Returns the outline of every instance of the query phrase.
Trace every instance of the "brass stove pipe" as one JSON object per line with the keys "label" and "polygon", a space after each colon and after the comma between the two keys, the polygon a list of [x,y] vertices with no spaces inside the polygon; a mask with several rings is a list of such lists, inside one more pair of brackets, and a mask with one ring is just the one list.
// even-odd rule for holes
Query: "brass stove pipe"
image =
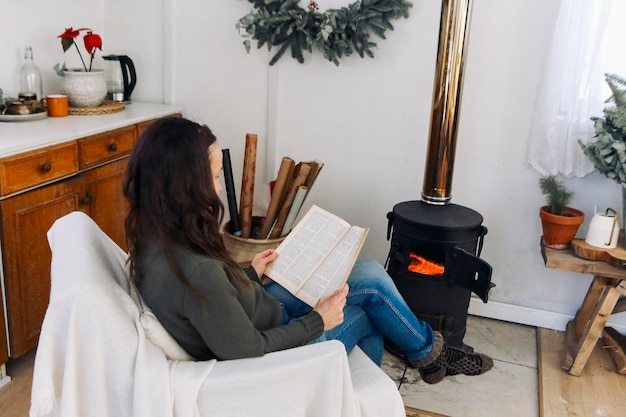
{"label": "brass stove pipe", "polygon": [[422,194],[422,200],[428,203],[442,205],[448,203],[451,197],[451,189],[461,95],[464,65],[471,8],[470,0],[442,0],[442,7],[438,51],[433,94],[428,147]]}

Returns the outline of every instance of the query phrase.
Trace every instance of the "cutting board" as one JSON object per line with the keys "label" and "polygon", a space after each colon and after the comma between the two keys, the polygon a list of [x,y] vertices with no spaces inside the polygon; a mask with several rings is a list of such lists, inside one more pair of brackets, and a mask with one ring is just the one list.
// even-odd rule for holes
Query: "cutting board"
{"label": "cutting board", "polygon": [[572,248],[575,254],[580,257],[585,259],[599,261],[604,261],[617,268],[626,269],[626,249],[624,249],[624,244],[623,235],[620,235],[617,247],[613,249],[606,249],[593,246],[588,244],[582,239],[574,239],[572,242]]}

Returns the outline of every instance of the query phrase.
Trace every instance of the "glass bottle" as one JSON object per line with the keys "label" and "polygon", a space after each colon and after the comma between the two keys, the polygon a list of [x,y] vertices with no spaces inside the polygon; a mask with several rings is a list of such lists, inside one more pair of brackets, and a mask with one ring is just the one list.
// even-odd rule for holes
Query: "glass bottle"
{"label": "glass bottle", "polygon": [[24,53],[24,64],[21,69],[20,74],[20,93],[34,93],[36,96],[36,100],[40,100],[42,98],[43,90],[42,78],[41,71],[34,62],[32,48],[27,46]]}

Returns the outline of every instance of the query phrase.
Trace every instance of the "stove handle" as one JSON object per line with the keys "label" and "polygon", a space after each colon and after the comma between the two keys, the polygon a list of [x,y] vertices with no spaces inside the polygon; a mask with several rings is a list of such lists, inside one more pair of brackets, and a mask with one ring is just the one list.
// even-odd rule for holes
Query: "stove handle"
{"label": "stove handle", "polygon": [[389,241],[391,236],[393,222],[393,218],[394,216],[393,212],[388,212],[387,215],[388,220],[387,235],[387,241]]}
{"label": "stove handle", "polygon": [[484,239],[484,237],[488,232],[488,228],[482,225],[480,227],[480,233],[478,243],[478,247],[477,251],[476,256],[480,257],[482,251]]}
{"label": "stove handle", "polygon": [[399,246],[400,246],[398,242],[395,242],[391,244],[384,266],[386,270],[389,266],[389,262],[393,256],[396,264],[401,263],[401,259],[398,259],[400,255],[398,255]]}

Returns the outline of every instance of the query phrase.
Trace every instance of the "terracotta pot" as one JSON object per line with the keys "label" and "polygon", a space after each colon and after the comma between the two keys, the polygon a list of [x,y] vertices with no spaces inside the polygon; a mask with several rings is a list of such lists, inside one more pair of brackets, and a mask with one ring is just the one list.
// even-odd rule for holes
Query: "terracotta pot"
{"label": "terracotta pot", "polygon": [[539,214],[542,221],[543,237],[543,241],[546,246],[555,249],[565,249],[569,247],[584,219],[584,212],[570,207],[564,207],[564,215],[555,215],[547,211],[548,206],[544,206],[540,208]]}

